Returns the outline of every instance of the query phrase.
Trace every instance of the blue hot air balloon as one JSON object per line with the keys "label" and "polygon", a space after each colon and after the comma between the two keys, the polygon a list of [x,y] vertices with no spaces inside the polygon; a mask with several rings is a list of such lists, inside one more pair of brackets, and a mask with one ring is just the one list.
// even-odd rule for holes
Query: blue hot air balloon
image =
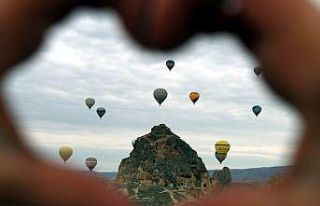
{"label": "blue hot air balloon", "polygon": [[97,108],[97,113],[100,118],[102,118],[106,112],[105,108],[102,107],[98,107],[100,108]]}
{"label": "blue hot air balloon", "polygon": [[167,62],[166,60],[166,65],[170,71],[171,71],[175,64],[176,63],[172,60],[168,60]]}
{"label": "blue hot air balloon", "polygon": [[252,110],[255,115],[258,116],[260,114],[262,110],[261,106],[257,105],[256,105],[254,106],[253,106]]}

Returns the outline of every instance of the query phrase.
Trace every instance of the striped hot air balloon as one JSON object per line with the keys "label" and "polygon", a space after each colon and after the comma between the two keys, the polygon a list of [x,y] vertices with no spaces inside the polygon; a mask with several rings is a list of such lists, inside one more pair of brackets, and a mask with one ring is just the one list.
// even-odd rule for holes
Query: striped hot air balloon
{"label": "striped hot air balloon", "polygon": [[86,159],[85,162],[86,165],[91,172],[96,166],[97,164],[97,159],[93,157],[90,157]]}

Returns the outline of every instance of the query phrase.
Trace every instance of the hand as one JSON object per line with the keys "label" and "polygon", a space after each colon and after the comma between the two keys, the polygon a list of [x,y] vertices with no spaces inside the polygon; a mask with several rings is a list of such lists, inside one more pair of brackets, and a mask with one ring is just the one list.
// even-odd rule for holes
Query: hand
{"label": "hand", "polygon": [[[146,46],[152,48],[169,49],[179,45],[195,33],[201,31],[211,32],[219,30],[226,30],[236,33],[256,56],[262,65],[267,83],[282,97],[295,106],[301,113],[305,121],[305,131],[303,137],[291,175],[281,189],[274,191],[255,191],[240,189],[236,189],[232,192],[228,192],[204,201],[203,205],[287,205],[316,205],[320,200],[318,193],[320,185],[320,165],[318,161],[320,141],[320,119],[319,115],[320,95],[320,73],[319,69],[320,61],[320,29],[319,25],[320,13],[307,0],[275,0],[271,3],[267,1],[257,0],[242,0],[242,9],[232,15],[227,15],[199,0],[116,0],[111,3],[119,13],[132,36]],[[0,42],[2,46],[0,50],[0,72],[4,74],[13,65],[30,55],[40,44],[44,31],[53,23],[61,18],[72,8],[78,6],[75,0],[67,0],[63,1],[49,0],[45,2],[34,0],[26,0],[22,3],[18,0],[3,0],[0,4]],[[32,156],[28,154],[29,158],[19,160],[25,169],[33,167],[46,168],[35,171],[23,191],[24,195],[19,197],[24,200],[33,195],[33,200],[44,204],[54,201],[54,195],[50,196],[44,183],[40,193],[24,193],[33,183],[50,181],[50,177],[54,176],[57,180],[56,187],[60,185],[61,181],[69,175],[78,175],[73,172],[67,172],[47,165],[38,160],[31,162]],[[0,131],[3,135],[0,140],[10,146],[11,157],[18,157],[24,149],[13,126],[2,105],[0,120]],[[109,197],[102,188],[92,181],[91,186],[95,189],[95,193],[85,196],[80,195],[78,201],[97,195],[103,204],[103,195]],[[60,188],[50,188],[51,194],[61,194],[64,190]],[[82,194],[75,187],[71,194]],[[79,186],[88,180],[79,178]],[[2,190],[3,186],[0,181],[0,195],[4,194]],[[69,202],[67,196],[59,203]],[[41,197],[41,192],[48,195],[45,199]],[[36,178],[40,173],[42,177],[41,181]],[[18,195],[14,192],[13,197]],[[254,40],[254,44],[249,42]]]}

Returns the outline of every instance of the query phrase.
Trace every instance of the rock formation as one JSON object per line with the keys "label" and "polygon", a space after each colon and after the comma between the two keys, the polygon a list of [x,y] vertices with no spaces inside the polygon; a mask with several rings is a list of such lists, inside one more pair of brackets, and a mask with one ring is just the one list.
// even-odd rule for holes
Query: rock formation
{"label": "rock formation", "polygon": [[134,183],[140,185],[154,185],[177,190],[193,190],[205,191],[210,188],[210,180],[208,172],[200,157],[198,157],[197,152],[192,149],[189,145],[176,135],[164,124],[160,124],[159,126],[154,126],[149,133],[136,139],[133,143],[134,148],[130,154],[130,157],[126,158],[121,161],[116,179],[117,184],[121,184]]}
{"label": "rock formation", "polygon": [[231,173],[230,169],[228,167],[224,167],[223,169],[218,171],[214,171],[213,175],[212,176],[212,181],[215,181],[216,184],[221,185],[223,186],[228,184],[232,182]]}

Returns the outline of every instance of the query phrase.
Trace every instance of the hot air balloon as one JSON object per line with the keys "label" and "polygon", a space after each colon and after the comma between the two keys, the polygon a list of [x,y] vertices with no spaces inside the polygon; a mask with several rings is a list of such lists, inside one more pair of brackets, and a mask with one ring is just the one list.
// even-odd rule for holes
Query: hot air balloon
{"label": "hot air balloon", "polygon": [[220,140],[216,142],[215,147],[215,151],[216,149],[215,155],[216,159],[220,162],[221,165],[222,161],[224,161],[227,156],[228,151],[229,153],[230,148],[230,144],[225,140]]}
{"label": "hot air balloon", "polygon": [[193,102],[194,105],[198,100],[200,98],[200,94],[197,92],[191,92],[189,95],[190,100]]}
{"label": "hot air balloon", "polygon": [[95,167],[97,164],[97,159],[93,157],[90,157],[86,159],[85,162],[86,165],[91,172]]}
{"label": "hot air balloon", "polygon": [[172,60],[168,60],[167,62],[166,60],[166,65],[170,71],[171,71],[175,64],[176,63]]}
{"label": "hot air balloon", "polygon": [[73,149],[71,147],[67,146],[64,146],[59,149],[59,154],[60,156],[63,160],[65,162],[71,157],[73,153]]}
{"label": "hot air balloon", "polygon": [[254,69],[255,74],[258,76],[262,73],[262,70],[260,66],[256,66]]}
{"label": "hot air balloon", "polygon": [[100,118],[101,119],[104,115],[106,112],[105,108],[101,107],[100,107],[98,108],[97,109],[97,113]]}
{"label": "hot air balloon", "polygon": [[255,115],[258,116],[262,110],[261,106],[257,105],[253,106],[252,110]]}
{"label": "hot air balloon", "polygon": [[168,95],[166,90],[162,88],[157,88],[159,89],[155,89],[153,93],[153,95],[156,100],[159,104],[160,107],[163,102],[167,97],[167,95]]}
{"label": "hot air balloon", "polygon": [[85,101],[86,104],[89,109],[90,109],[94,106],[95,102],[96,101],[92,98],[87,98]]}
{"label": "hot air balloon", "polygon": [[228,142],[225,140],[220,140],[218,141],[217,141],[215,145],[215,149],[217,153],[225,153],[225,154],[229,152],[230,148],[230,146],[229,142]]}

